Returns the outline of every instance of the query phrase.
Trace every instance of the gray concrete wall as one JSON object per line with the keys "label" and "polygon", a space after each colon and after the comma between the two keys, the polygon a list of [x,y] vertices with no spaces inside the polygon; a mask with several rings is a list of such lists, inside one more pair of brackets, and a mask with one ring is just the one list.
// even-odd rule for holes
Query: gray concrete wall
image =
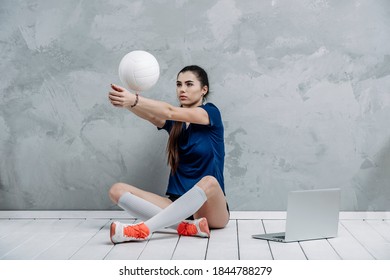
{"label": "gray concrete wall", "polygon": [[177,72],[187,64],[199,64],[209,71],[212,93],[210,100],[222,110],[226,132],[226,187],[228,200],[233,210],[285,210],[288,191],[295,190],[340,187],[342,191],[342,210],[390,210],[390,2],[365,0],[337,1],[318,0],[220,1],[128,1],[122,0],[98,1],[0,0],[0,209],[114,209],[107,197],[107,190],[114,182],[123,181],[163,194],[168,176],[165,154],[167,135],[126,111],[112,107],[106,98],[110,82],[120,83],[117,74],[118,64],[123,55],[134,49],[147,50],[155,55],[161,65],[161,76],[156,86],[144,95],[175,104],[175,80]]}

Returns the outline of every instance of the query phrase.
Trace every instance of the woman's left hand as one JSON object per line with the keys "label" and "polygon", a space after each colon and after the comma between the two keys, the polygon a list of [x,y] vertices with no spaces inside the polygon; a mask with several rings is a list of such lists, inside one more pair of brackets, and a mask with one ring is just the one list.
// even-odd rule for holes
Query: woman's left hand
{"label": "woman's left hand", "polygon": [[109,93],[109,99],[112,105],[116,107],[127,108],[131,108],[131,105],[134,104],[135,100],[135,95],[131,93],[124,88],[113,84],[111,84],[111,89],[112,89]]}

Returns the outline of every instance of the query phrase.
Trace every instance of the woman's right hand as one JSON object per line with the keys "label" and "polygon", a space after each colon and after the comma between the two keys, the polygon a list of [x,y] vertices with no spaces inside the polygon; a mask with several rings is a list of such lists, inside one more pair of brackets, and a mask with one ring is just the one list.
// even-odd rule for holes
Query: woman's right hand
{"label": "woman's right hand", "polygon": [[133,104],[134,104],[136,99],[136,95],[131,93],[127,90],[124,88],[117,85],[111,84],[111,89],[109,92],[109,99],[112,105],[116,107],[118,107],[130,109]]}

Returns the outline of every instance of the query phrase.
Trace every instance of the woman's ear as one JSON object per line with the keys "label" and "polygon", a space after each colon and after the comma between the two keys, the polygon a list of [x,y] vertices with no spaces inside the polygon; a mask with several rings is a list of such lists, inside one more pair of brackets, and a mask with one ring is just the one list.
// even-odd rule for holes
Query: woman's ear
{"label": "woman's ear", "polygon": [[204,87],[203,85],[202,92],[203,96],[206,96],[208,92],[208,87],[206,84]]}

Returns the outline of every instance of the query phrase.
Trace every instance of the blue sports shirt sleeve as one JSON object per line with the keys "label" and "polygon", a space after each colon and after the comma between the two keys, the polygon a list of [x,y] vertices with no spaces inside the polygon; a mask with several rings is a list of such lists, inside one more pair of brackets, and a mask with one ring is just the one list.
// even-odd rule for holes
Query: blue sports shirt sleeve
{"label": "blue sports shirt sleeve", "polygon": [[213,104],[212,103],[208,103],[206,104],[201,106],[208,114],[210,123],[209,126],[221,127],[222,126],[222,120],[220,112],[217,107]]}

